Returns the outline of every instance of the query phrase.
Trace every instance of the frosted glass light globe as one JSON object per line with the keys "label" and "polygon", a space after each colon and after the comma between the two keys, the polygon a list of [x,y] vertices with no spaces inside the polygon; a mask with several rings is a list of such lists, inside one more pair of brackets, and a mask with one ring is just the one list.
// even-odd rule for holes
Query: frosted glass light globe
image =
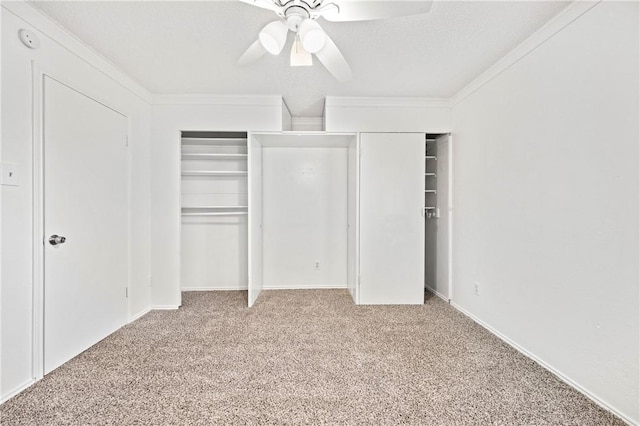
{"label": "frosted glass light globe", "polygon": [[324,46],[326,42],[326,35],[320,26],[315,20],[307,19],[300,24],[298,35],[299,34],[302,45],[305,51],[314,54],[321,50]]}

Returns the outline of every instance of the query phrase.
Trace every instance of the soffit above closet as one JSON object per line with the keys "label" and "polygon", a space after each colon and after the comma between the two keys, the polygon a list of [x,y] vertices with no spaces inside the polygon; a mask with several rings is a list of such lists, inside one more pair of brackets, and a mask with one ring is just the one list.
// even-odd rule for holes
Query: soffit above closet
{"label": "soffit above closet", "polygon": [[280,57],[267,55],[255,64],[242,68],[236,66],[237,59],[254,40],[262,27],[275,18],[271,12],[236,1],[135,1],[31,1],[35,5],[154,94],[282,94],[294,116],[321,116],[325,96],[420,97],[449,98],[546,23],[571,2],[557,1],[481,1],[465,2],[436,0],[429,14],[381,21],[342,23],[322,22],[323,27],[341,49],[353,69],[353,80],[340,84],[315,60],[313,67],[289,67],[290,39]]}
{"label": "soffit above closet", "polygon": [[285,148],[289,147],[296,148],[348,148],[354,141],[357,137],[355,133],[335,133],[329,134],[325,133],[303,132],[253,132],[252,137],[259,141],[262,147],[272,147]]}

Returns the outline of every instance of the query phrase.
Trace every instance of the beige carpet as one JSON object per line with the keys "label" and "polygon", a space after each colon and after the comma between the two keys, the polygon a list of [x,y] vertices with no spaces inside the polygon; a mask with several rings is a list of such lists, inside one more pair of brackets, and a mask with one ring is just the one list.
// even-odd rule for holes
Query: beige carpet
{"label": "beige carpet", "polygon": [[342,290],[264,291],[254,308],[247,309],[245,292],[196,292],[183,294],[183,307],[177,311],[153,311],[90,349],[0,407],[1,425],[131,425],[292,424],[537,425],[611,425],[624,424],[440,300],[428,295],[425,306],[354,306],[347,292]]}

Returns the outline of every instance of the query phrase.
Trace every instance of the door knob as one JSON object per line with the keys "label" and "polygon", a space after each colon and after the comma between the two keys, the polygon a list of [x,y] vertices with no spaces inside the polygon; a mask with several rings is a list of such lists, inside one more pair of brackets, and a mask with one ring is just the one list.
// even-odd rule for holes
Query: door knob
{"label": "door knob", "polygon": [[50,244],[55,246],[56,245],[65,243],[66,239],[67,238],[63,236],[59,236],[54,234],[55,235],[50,236],[49,241]]}

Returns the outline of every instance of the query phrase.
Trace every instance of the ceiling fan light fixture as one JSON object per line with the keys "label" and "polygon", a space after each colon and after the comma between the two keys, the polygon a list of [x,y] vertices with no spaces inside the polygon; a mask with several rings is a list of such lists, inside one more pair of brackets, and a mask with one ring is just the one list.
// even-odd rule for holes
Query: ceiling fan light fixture
{"label": "ceiling fan light fixture", "polygon": [[279,21],[274,21],[266,25],[259,33],[259,38],[260,42],[266,51],[274,55],[278,55],[282,50],[285,44],[288,31],[288,29],[284,22],[277,20]]}
{"label": "ceiling fan light fixture", "polygon": [[319,7],[315,9],[315,12],[321,14],[322,17],[329,20],[333,19],[337,19],[340,13],[340,7],[336,4],[332,2],[328,2],[324,1]]}
{"label": "ceiling fan light fixture", "polygon": [[298,35],[296,35],[291,51],[290,62],[290,66],[312,66],[313,64],[312,56],[309,52],[305,51],[301,43]]}
{"label": "ceiling fan light fixture", "polygon": [[305,19],[300,25],[298,33],[304,50],[310,53],[315,54],[323,48],[326,42],[326,35],[318,23],[311,19]]}

